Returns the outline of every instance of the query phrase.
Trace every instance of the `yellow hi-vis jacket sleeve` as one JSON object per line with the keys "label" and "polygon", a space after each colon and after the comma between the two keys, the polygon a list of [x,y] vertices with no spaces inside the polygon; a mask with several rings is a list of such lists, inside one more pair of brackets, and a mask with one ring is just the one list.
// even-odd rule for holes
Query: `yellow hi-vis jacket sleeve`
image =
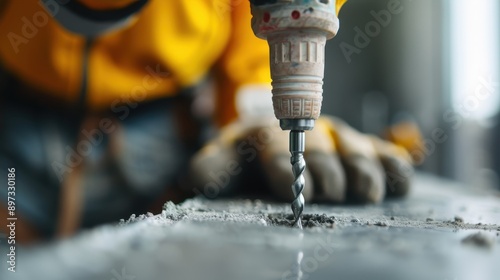
{"label": "yellow hi-vis jacket sleeve", "polygon": [[[146,101],[176,94],[181,89],[193,85],[214,68],[220,81],[220,94],[217,98],[217,120],[219,124],[225,124],[236,117],[234,106],[234,93],[240,87],[247,84],[270,84],[268,43],[255,37],[250,26],[250,5],[248,0],[151,0],[120,29],[113,30],[91,39],[70,31],[54,18],[64,8],[54,0],[45,0],[45,6],[38,0],[14,1],[0,0],[2,11],[0,17],[0,36],[6,39],[0,41],[0,61],[2,66],[18,77],[22,82],[40,91],[41,98],[56,98],[69,104],[78,102],[83,94],[87,106],[93,110],[112,110],[116,104]],[[89,8],[99,10],[119,9],[130,4],[134,0],[82,0],[82,4]]]}

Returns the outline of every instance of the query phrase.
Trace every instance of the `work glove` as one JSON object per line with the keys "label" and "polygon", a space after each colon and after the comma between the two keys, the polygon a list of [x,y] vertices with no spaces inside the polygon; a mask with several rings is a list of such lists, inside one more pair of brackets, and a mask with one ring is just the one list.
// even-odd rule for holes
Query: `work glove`
{"label": "work glove", "polygon": [[[306,185],[302,193],[306,201],[331,202],[339,203],[348,200],[364,203],[378,203],[388,196],[403,196],[408,193],[413,172],[412,159],[407,149],[393,143],[382,140],[377,137],[360,133],[341,120],[330,116],[324,116],[317,120],[314,130],[306,132],[306,147],[304,156],[307,166],[304,174]],[[276,120],[267,118],[257,119],[253,118],[234,122],[221,130],[219,136],[210,142],[193,157],[190,163],[189,178],[186,190],[211,198],[242,193],[252,193],[262,189],[280,200],[291,201],[294,197],[291,187],[294,178],[290,163],[289,140],[289,132],[281,130]]]}

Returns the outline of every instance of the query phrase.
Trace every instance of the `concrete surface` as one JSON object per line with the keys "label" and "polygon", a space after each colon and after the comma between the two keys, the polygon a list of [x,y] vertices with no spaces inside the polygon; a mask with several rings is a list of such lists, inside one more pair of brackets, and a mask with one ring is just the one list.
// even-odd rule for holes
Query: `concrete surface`
{"label": "concrete surface", "polygon": [[148,217],[144,215],[116,225],[110,225],[84,232],[73,238],[39,247],[18,249],[16,273],[8,272],[3,258],[0,279],[104,279],[109,280],[178,279],[417,279],[455,280],[470,279],[500,279],[500,198],[497,194],[479,190],[466,189],[452,183],[425,175],[418,175],[412,192],[407,199],[387,201],[380,205],[363,206],[355,205],[307,205],[305,219],[306,229],[302,231],[285,226],[291,221],[289,205],[245,200],[208,201],[200,199],[190,200],[179,206],[167,203],[162,214]]}

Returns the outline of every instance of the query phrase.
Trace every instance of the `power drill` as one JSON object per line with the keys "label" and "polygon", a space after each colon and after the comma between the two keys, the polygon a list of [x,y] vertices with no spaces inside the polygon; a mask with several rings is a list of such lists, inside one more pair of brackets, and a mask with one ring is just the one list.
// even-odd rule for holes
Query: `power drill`
{"label": "power drill", "polygon": [[268,41],[270,49],[270,66],[272,82],[273,104],[275,115],[280,121],[280,127],[284,130],[290,130],[289,147],[291,158],[292,170],[295,178],[292,187],[295,198],[291,206],[295,219],[294,226],[302,228],[301,216],[304,208],[304,198],[302,194],[305,184],[303,173],[306,166],[304,158],[305,144],[305,131],[313,129],[317,118],[320,114],[322,99],[326,40],[334,37],[338,31],[339,23],[337,16],[337,9],[347,0],[250,0],[252,15],[252,28],[256,36]]}

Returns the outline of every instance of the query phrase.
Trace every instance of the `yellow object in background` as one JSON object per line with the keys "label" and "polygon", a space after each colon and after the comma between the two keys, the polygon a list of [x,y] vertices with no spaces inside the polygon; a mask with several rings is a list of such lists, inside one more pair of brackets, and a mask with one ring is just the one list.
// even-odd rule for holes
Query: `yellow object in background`
{"label": "yellow object in background", "polygon": [[411,121],[403,121],[393,125],[386,130],[385,134],[385,138],[389,141],[405,149],[409,153],[412,158],[414,165],[420,165],[424,161],[425,157],[424,153],[420,153],[423,146],[423,139],[422,135],[418,126],[415,122]]}
{"label": "yellow object in background", "polygon": [[348,0],[336,0],[336,11],[337,15],[339,14],[340,10],[342,7],[347,1]]}
{"label": "yellow object in background", "polygon": [[[79,100],[83,83],[85,61],[87,65],[87,81],[85,102],[91,110],[108,111],[118,102],[138,102],[173,95],[181,89],[195,84],[214,68],[221,80],[217,116],[219,124],[225,124],[236,117],[234,106],[234,92],[240,87],[247,84],[270,84],[268,47],[266,42],[255,37],[251,29],[249,2],[238,0],[178,0],[174,1],[152,0],[137,14],[132,22],[124,28],[103,35],[93,39],[90,45],[83,36],[66,31],[36,0],[8,1],[0,20],[0,35],[7,39],[0,42],[0,60],[4,67],[15,75],[24,83],[48,96],[73,104]],[[96,9],[120,8],[134,2],[129,0],[108,0],[104,1],[84,0],[83,4]]]}

